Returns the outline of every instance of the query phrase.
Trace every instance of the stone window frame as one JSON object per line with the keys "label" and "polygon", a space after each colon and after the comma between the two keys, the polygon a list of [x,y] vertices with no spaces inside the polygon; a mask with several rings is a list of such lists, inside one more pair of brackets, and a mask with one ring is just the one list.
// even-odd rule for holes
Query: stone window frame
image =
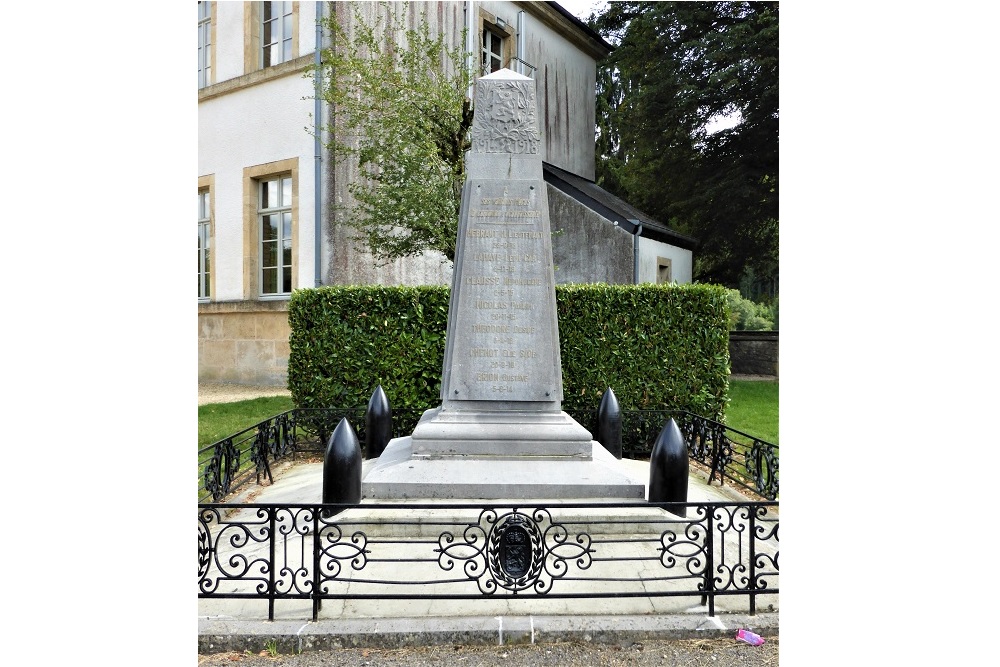
{"label": "stone window frame", "polygon": [[263,22],[263,9],[264,1],[244,2],[244,33],[246,37],[244,44],[244,72],[248,73],[261,70],[270,69],[295,60],[298,56],[300,47],[299,32],[299,14],[300,1],[285,2],[291,6],[291,53],[289,57],[265,67],[263,63],[263,46],[262,42]]}
{"label": "stone window frame", "polygon": [[[244,229],[243,234],[244,273],[243,271],[244,300],[280,300],[290,298],[291,292],[298,283],[298,260],[297,243],[299,238],[299,158],[291,158],[243,168]],[[291,282],[287,292],[265,295],[261,293],[261,231],[259,206],[260,202],[260,183],[270,178],[290,176],[292,181],[292,202],[291,206],[292,222],[291,236],[292,258]]]}
{"label": "stone window frame", "polygon": [[215,68],[213,64],[216,60],[216,31],[217,23],[215,15],[217,2],[199,1],[198,32],[198,88],[201,89],[211,85],[215,82]]}
{"label": "stone window frame", "polygon": [[[663,284],[670,283],[673,281],[672,276],[672,259],[657,256],[657,261],[656,284]],[[664,280],[664,270],[666,274]]]}
{"label": "stone window frame", "polygon": [[501,40],[501,68],[508,66],[515,55],[515,29],[510,23],[505,21],[505,27],[498,26],[498,17],[484,9],[480,7],[478,17],[478,31],[479,71],[480,75],[490,74],[484,70],[483,57],[485,48],[484,39],[484,33],[488,31]]}
{"label": "stone window frame", "polygon": [[[205,270],[202,261],[203,250],[199,250],[199,292],[198,303],[210,302],[216,293],[216,283],[215,232],[215,199],[214,174],[209,175],[200,176],[198,180],[198,191],[200,196],[203,192],[208,195],[207,228],[207,251],[204,258],[207,262],[207,270]],[[203,285],[202,276],[203,271],[208,273],[207,294],[202,295],[201,290]],[[201,233],[201,225],[207,222],[201,218],[201,213],[199,210],[199,237]]]}

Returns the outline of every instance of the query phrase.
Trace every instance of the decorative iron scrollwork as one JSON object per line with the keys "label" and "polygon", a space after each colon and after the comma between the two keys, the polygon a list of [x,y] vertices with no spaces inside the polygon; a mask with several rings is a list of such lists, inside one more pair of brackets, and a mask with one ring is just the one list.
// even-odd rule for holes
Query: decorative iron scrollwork
{"label": "decorative iron scrollwork", "polygon": [[200,520],[198,528],[198,575],[199,581],[203,580],[208,573],[211,561],[213,548],[211,541],[211,534],[208,528],[205,524],[204,520]]}
{"label": "decorative iron scrollwork", "polygon": [[681,564],[690,575],[703,575],[708,561],[705,542],[707,530],[704,524],[706,513],[704,506],[692,508],[694,516],[689,517],[682,534],[673,529],[664,531],[660,537],[660,562],[663,567],[668,569],[673,568]]}
{"label": "decorative iron scrollwork", "polygon": [[257,508],[252,511],[253,516],[234,520],[226,520],[218,509],[203,508],[199,510],[199,593],[212,594],[224,582],[238,582],[241,586],[254,588],[257,594],[266,595],[270,591],[268,582],[272,564],[265,549],[270,539],[268,524],[270,513],[266,508]]}
{"label": "decorative iron scrollwork", "polygon": [[776,499],[778,492],[778,458],[773,447],[765,444],[755,439],[750,449],[746,454],[746,470],[754,482],[756,491],[762,496],[769,499]]}
{"label": "decorative iron scrollwork", "polygon": [[344,564],[349,563],[354,570],[359,571],[366,567],[369,553],[366,535],[360,531],[356,531],[348,538],[338,524],[323,520],[318,544],[320,555],[320,573],[323,584],[321,590],[328,592],[326,583],[341,577]]}
{"label": "decorative iron scrollwork", "polygon": [[483,510],[477,523],[466,527],[459,541],[451,531],[443,532],[438,538],[438,565],[444,570],[452,570],[457,562],[464,562],[463,571],[468,578],[476,581],[482,593],[491,595],[501,589],[514,594],[530,589],[539,594],[545,594],[550,590],[553,581],[566,575],[573,564],[580,570],[587,569],[591,564],[591,537],[584,533],[577,534],[572,542],[569,538],[570,534],[563,525],[554,523],[548,509],[534,509],[530,515],[515,509],[501,516],[493,509]]}
{"label": "decorative iron scrollwork", "polygon": [[262,476],[267,478],[269,482],[273,481],[268,461],[270,449],[269,441],[271,433],[270,422],[263,422],[258,428],[254,443],[251,449],[251,461],[255,466],[256,478],[257,484],[261,483]]}
{"label": "decorative iron scrollwork", "polygon": [[708,464],[712,457],[713,449],[707,421],[700,417],[693,415],[687,415],[682,424],[681,428],[688,445],[689,456],[695,460]]}
{"label": "decorative iron scrollwork", "polygon": [[216,444],[212,458],[204,469],[204,488],[211,493],[214,502],[220,502],[230,491],[232,483],[240,467],[240,454],[230,437]]}

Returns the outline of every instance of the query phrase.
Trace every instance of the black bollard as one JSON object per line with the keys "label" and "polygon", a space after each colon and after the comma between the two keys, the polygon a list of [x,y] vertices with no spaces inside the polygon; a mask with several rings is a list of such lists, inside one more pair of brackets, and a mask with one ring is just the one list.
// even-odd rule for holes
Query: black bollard
{"label": "black bollard", "polygon": [[623,455],[622,446],[621,411],[616,397],[612,389],[608,387],[601,400],[598,412],[597,440],[617,459],[621,459]]}
{"label": "black bollard", "polygon": [[[323,503],[360,503],[362,496],[362,456],[359,441],[347,418],[342,418],[330,438],[325,454],[323,470]],[[343,509],[323,512],[324,517],[336,515]]]}
{"label": "black bollard", "polygon": [[[650,457],[650,474],[648,500],[652,503],[679,502],[687,502],[689,471],[688,451],[681,432],[676,422],[671,417],[655,441]],[[682,517],[686,517],[686,506],[667,506],[667,510]]]}
{"label": "black bollard", "polygon": [[366,431],[366,458],[370,460],[380,456],[391,438],[392,430],[392,419],[391,408],[387,397],[382,387],[378,385],[371,397],[365,415]]}

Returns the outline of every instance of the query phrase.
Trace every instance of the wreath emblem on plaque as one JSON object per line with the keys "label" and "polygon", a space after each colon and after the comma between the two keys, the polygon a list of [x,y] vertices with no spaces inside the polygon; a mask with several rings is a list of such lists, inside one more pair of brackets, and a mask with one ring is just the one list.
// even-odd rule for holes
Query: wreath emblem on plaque
{"label": "wreath emblem on plaque", "polygon": [[492,528],[488,539],[487,560],[490,571],[497,584],[501,587],[515,592],[529,588],[537,581],[542,569],[544,558],[543,537],[536,524],[525,515],[518,513],[511,513],[504,517]]}

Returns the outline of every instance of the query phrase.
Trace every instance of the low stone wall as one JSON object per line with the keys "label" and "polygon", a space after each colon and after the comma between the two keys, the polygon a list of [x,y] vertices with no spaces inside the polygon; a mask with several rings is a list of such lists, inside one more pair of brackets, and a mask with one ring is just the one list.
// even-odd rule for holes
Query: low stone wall
{"label": "low stone wall", "polygon": [[735,375],[761,375],[778,377],[778,331],[731,331],[730,336],[729,349],[730,355],[731,373]]}
{"label": "low stone wall", "polygon": [[221,383],[286,387],[289,347],[288,300],[258,302],[250,301],[206,303],[198,305],[198,374],[200,383]]}

